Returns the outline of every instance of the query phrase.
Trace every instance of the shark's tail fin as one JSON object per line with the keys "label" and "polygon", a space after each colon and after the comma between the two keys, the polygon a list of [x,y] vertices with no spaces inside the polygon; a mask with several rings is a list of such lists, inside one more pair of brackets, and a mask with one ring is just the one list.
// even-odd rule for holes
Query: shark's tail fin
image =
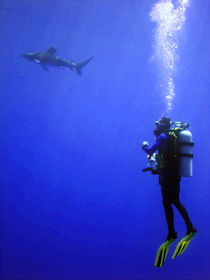
{"label": "shark's tail fin", "polygon": [[81,75],[82,73],[82,71],[81,71],[83,67],[87,64],[92,60],[93,56],[90,57],[90,58],[86,60],[75,65],[75,68],[78,74]]}

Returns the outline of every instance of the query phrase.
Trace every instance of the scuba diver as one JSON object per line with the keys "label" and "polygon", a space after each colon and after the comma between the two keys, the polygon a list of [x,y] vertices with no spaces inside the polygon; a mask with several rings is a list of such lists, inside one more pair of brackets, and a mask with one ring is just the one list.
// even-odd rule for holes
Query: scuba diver
{"label": "scuba diver", "polygon": [[[177,232],[175,231],[174,220],[174,214],[172,204],[176,207],[184,220],[187,228],[186,236],[179,242],[172,258],[172,259],[183,253],[197,232],[197,229],[194,227],[186,209],[180,200],[180,184],[181,176],[192,176],[192,159],[193,155],[189,153],[189,149],[192,149],[193,143],[191,140],[187,143],[186,137],[192,136],[190,132],[185,130],[190,125],[181,123],[173,129],[171,121],[168,117],[161,117],[160,120],[155,122],[156,127],[154,131],[156,138],[155,142],[150,148],[148,142],[144,141],[142,144],[142,148],[148,155],[149,160],[157,164],[151,168],[145,168],[143,171],[151,170],[153,174],[159,174],[159,183],[161,187],[162,196],[164,209],[168,227],[168,235],[166,241],[162,244],[157,253],[155,264],[156,267],[162,267],[165,261],[169,249],[171,245],[177,238]],[[186,167],[186,161],[182,166],[183,172],[186,173],[186,169],[187,167],[190,174],[184,175],[180,171],[180,154],[178,154],[178,139],[181,132],[185,132],[183,145],[188,149],[188,153],[182,154],[188,162]],[[191,162],[191,166],[189,167],[189,162]],[[156,155],[155,152],[159,152]]]}

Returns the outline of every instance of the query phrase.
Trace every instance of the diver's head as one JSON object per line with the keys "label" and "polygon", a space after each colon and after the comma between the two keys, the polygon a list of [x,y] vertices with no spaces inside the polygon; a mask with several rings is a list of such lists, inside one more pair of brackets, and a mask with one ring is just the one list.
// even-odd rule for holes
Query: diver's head
{"label": "diver's head", "polygon": [[154,131],[153,131],[156,136],[158,136],[163,133],[167,133],[170,129],[171,125],[171,121],[170,118],[166,117],[162,117],[158,120],[160,121],[156,121],[155,124],[156,127]]}

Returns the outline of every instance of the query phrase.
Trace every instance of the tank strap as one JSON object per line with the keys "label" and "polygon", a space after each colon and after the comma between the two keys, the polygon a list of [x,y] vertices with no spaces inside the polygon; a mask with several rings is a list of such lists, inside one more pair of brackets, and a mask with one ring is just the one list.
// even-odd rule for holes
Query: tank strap
{"label": "tank strap", "polygon": [[191,158],[194,158],[194,155],[193,154],[181,153],[180,152],[179,156]]}
{"label": "tank strap", "polygon": [[180,141],[179,143],[180,145],[184,145],[193,147],[194,146],[194,142],[188,142]]}

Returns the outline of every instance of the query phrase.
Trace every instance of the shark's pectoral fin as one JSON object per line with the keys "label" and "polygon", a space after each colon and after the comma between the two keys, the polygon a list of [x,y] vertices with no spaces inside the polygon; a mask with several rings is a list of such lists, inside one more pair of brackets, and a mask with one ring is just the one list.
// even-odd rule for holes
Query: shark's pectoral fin
{"label": "shark's pectoral fin", "polygon": [[49,70],[46,66],[45,64],[40,64],[45,71],[49,72]]}
{"label": "shark's pectoral fin", "polygon": [[48,49],[46,53],[53,55],[55,55],[55,53],[57,49],[54,47],[52,47]]}
{"label": "shark's pectoral fin", "polygon": [[36,59],[34,59],[32,60],[36,63],[40,63],[40,60]]}

